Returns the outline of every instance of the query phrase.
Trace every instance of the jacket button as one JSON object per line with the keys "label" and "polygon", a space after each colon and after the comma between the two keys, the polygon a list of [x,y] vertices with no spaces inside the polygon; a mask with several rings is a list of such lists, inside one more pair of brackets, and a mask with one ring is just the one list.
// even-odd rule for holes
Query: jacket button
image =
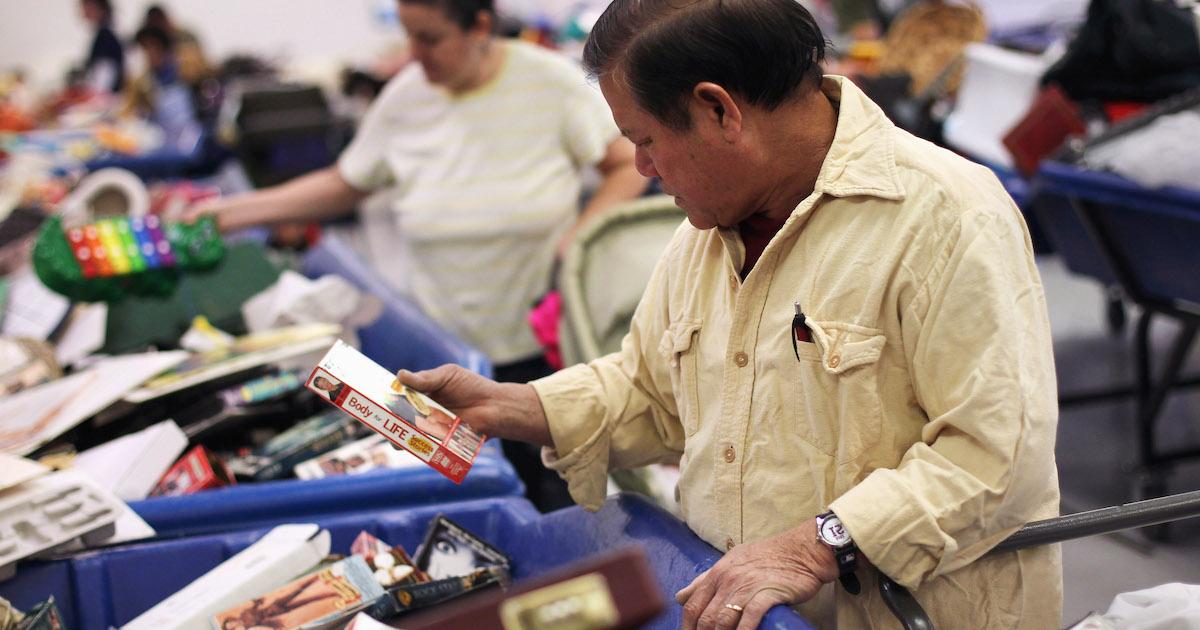
{"label": "jacket button", "polygon": [[744,352],[737,352],[734,357],[735,364],[739,367],[745,367],[748,363],[748,355]]}
{"label": "jacket button", "polygon": [[724,458],[727,463],[733,463],[736,458],[736,453],[734,447],[731,445],[725,449],[724,454]]}
{"label": "jacket button", "polygon": [[831,368],[836,368],[840,365],[841,361],[840,356],[835,354],[829,358],[828,363]]}

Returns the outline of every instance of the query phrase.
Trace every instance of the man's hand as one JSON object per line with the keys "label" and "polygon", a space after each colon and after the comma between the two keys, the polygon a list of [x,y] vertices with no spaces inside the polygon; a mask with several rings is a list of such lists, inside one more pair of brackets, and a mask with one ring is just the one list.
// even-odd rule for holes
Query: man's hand
{"label": "man's hand", "polygon": [[456,414],[475,431],[494,437],[523,441],[545,446],[553,446],[552,438],[540,400],[532,386],[526,384],[498,383],[456,365],[447,364],[434,369],[419,372],[399,371],[396,377],[401,383],[426,394]]}
{"label": "man's hand", "polygon": [[753,543],[736,546],[711,568],[676,594],[676,599],[684,608],[683,629],[749,630],[757,628],[762,618],[770,608],[778,604],[797,604],[812,599],[823,585],[836,579],[839,571],[832,550],[817,539],[815,521],[811,518],[805,524],[776,536]]}

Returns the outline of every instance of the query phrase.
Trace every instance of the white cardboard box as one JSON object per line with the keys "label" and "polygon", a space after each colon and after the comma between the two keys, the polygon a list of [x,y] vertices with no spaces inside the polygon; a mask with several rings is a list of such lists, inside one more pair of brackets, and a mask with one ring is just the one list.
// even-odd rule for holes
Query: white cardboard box
{"label": "white cardboard box", "polygon": [[124,436],[87,450],[77,456],[73,467],[108,489],[125,501],[135,501],[145,499],[163,475],[185,450],[189,439],[173,420],[166,420],[136,433]]}

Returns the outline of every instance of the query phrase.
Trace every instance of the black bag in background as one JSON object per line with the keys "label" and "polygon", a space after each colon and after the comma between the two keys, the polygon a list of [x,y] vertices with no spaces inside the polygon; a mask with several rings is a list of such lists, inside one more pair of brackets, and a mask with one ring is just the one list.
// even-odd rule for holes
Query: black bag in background
{"label": "black bag in background", "polygon": [[1087,100],[1153,102],[1200,85],[1200,35],[1197,30],[1196,0],[1092,0],[1084,23],[1064,56],[1047,71],[1042,84],[1057,83],[1076,101]]}

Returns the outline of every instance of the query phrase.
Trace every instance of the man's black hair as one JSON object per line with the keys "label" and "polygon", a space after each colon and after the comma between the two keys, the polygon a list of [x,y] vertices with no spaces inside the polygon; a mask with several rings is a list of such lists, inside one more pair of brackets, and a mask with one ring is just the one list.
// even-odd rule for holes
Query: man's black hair
{"label": "man's black hair", "polygon": [[803,89],[818,88],[826,42],[812,15],[796,0],[614,0],[596,23],[584,48],[583,65],[595,77],[610,75],[630,90],[638,105],[666,125],[677,130],[690,129],[691,121],[685,101],[697,83],[711,81],[767,110],[773,110]]}
{"label": "man's black hair", "polygon": [[416,4],[437,7],[463,30],[467,30],[475,26],[478,21],[478,13],[482,10],[495,16],[494,0],[399,0],[399,4]]}
{"label": "man's black hair", "polygon": [[134,41],[140,45],[144,46],[148,43],[153,43],[159,45],[165,51],[169,51],[173,50],[174,44],[174,39],[168,32],[156,26],[145,25],[138,29],[134,36]]}

